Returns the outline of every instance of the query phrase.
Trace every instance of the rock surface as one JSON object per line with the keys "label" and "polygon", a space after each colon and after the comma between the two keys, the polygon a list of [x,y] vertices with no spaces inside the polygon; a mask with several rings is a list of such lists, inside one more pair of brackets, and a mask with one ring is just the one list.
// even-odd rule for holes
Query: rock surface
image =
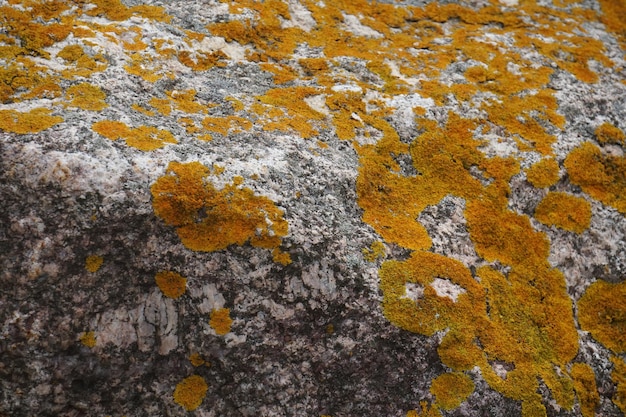
{"label": "rock surface", "polygon": [[293,0],[239,1],[0,0],[0,416],[177,416],[192,412],[199,416],[619,416],[626,412],[626,60],[626,5],[616,0],[336,1]]}

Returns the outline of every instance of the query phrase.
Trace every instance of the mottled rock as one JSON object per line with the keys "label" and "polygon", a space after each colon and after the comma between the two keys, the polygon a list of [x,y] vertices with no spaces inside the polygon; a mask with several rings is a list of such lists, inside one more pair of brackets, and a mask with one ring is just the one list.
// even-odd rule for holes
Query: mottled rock
{"label": "mottled rock", "polygon": [[612,0],[347,1],[279,0],[197,1],[117,0],[0,2],[0,416],[182,416],[192,412],[199,416],[618,416],[626,412],[625,301],[626,255],[626,46],[625,5]]}

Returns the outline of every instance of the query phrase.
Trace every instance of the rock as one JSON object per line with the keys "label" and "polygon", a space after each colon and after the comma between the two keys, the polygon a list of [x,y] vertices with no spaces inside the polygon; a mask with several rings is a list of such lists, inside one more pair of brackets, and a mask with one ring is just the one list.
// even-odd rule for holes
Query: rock
{"label": "rock", "polygon": [[626,45],[623,3],[607,0],[429,2],[273,0],[263,1],[9,1],[0,4],[0,329],[0,416],[148,415],[260,416],[616,416],[626,412],[625,280],[626,276]]}

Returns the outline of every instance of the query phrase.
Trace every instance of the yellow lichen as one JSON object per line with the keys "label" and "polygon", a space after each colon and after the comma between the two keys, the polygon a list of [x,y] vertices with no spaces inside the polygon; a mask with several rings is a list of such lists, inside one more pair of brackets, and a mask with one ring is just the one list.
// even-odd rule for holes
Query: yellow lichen
{"label": "yellow lichen", "polygon": [[85,346],[89,348],[91,348],[95,347],[96,343],[96,341],[95,332],[91,331],[87,331],[82,334],[80,338],[80,342]]}
{"label": "yellow lichen", "polygon": [[619,354],[626,353],[626,281],[616,284],[611,284],[599,279],[589,287],[578,302],[579,314],[578,318],[582,329],[590,332],[593,337],[608,348]]}
{"label": "yellow lichen", "polygon": [[578,400],[583,417],[595,417],[595,412],[600,402],[600,398],[597,390],[594,371],[589,365],[581,363],[576,363],[572,365],[571,375]]}
{"label": "yellow lichen", "polygon": [[536,207],[534,217],[542,223],[548,226],[555,226],[559,228],[577,233],[581,233],[587,229],[590,225],[591,219],[591,205],[585,199],[562,192],[549,192]]}
{"label": "yellow lichen", "polygon": [[171,162],[167,168],[166,175],[158,179],[151,188],[155,213],[169,225],[176,227],[178,235],[185,246],[190,249],[200,251],[214,251],[223,249],[233,244],[242,245],[248,242],[254,246],[273,249],[280,245],[282,237],[286,235],[288,227],[281,210],[276,207],[272,201],[265,197],[255,195],[251,189],[234,184],[228,184],[221,190],[215,189],[209,181],[210,169],[197,162],[184,163]]}
{"label": "yellow lichen", "polygon": [[568,172],[571,182],[581,187],[584,192],[603,203],[611,206],[626,215],[626,157],[622,156],[605,155],[598,147],[588,142],[585,142],[569,154],[565,160],[564,165]]}
{"label": "yellow lichen", "polygon": [[260,66],[263,70],[270,72],[274,75],[274,82],[277,84],[284,84],[297,79],[297,74],[294,69],[287,66],[282,66],[274,64],[266,63],[261,63]]}
{"label": "yellow lichen", "polygon": [[219,117],[207,116],[202,121],[202,126],[207,130],[227,136],[229,132],[237,133],[243,130],[249,130],[252,126],[251,122],[244,118],[236,116]]}
{"label": "yellow lichen", "polygon": [[157,273],[155,277],[155,281],[159,288],[165,296],[171,298],[176,299],[183,295],[186,291],[186,287],[187,279],[183,277],[179,274],[175,272],[171,271],[162,271]]}
{"label": "yellow lichen", "polygon": [[192,411],[197,409],[201,405],[208,390],[208,386],[204,378],[198,375],[192,375],[182,380],[176,387],[173,394],[174,401],[188,411]]}
{"label": "yellow lichen", "polygon": [[166,99],[162,99],[154,97],[152,97],[149,101],[150,106],[151,106],[157,110],[161,114],[166,116],[170,114],[172,110],[170,100]]}
{"label": "yellow lichen", "polygon": [[209,366],[209,364],[199,353],[195,352],[196,353],[192,353],[189,357],[189,359],[191,363],[194,367],[198,367],[204,365]]}
{"label": "yellow lichen", "polygon": [[102,256],[95,255],[91,255],[86,258],[85,263],[85,269],[90,272],[94,273],[98,271],[101,267],[103,263],[104,260]]}
{"label": "yellow lichen", "polygon": [[144,107],[143,106],[136,103],[133,103],[131,106],[132,109],[141,113],[147,116],[151,117],[155,116],[155,112]]}
{"label": "yellow lichen", "polygon": [[196,96],[197,91],[193,89],[181,91],[177,90],[165,92],[176,109],[185,113],[206,113],[207,109],[207,106],[197,101]]}
{"label": "yellow lichen", "polygon": [[454,372],[456,373],[446,373],[439,376],[432,381],[430,391],[435,396],[437,406],[444,410],[450,410],[459,406],[474,390],[474,384],[471,378],[462,373]]}
{"label": "yellow lichen", "polygon": [[595,135],[599,143],[604,144],[617,144],[626,145],[626,136],[622,130],[609,123],[605,122],[596,128]]}
{"label": "yellow lichen", "polygon": [[27,113],[11,110],[0,110],[0,130],[21,134],[36,133],[49,128],[62,122],[63,118],[59,116],[50,116],[51,110],[43,108],[36,108]]}
{"label": "yellow lichen", "polygon": [[131,55],[129,64],[125,65],[124,69],[130,74],[138,76],[148,82],[154,83],[164,77],[165,75],[161,66],[155,62],[150,56],[145,56],[139,53],[135,53]]}
{"label": "yellow lichen", "polygon": [[92,129],[96,132],[112,140],[124,139],[127,145],[145,151],[150,151],[164,147],[168,143],[177,143],[177,141],[169,131],[150,126],[142,126],[135,128],[131,128],[122,122],[107,120],[93,123]]}
{"label": "yellow lichen", "polygon": [[364,248],[362,251],[365,260],[369,262],[374,262],[376,259],[384,257],[385,253],[385,247],[382,241],[374,241],[369,248]]}
{"label": "yellow lichen", "polygon": [[66,98],[68,101],[68,105],[86,110],[99,111],[109,106],[105,101],[106,95],[99,87],[88,83],[81,83],[70,87],[66,91]]}
{"label": "yellow lichen", "polygon": [[244,110],[245,106],[244,105],[241,101],[234,97],[225,97],[225,101],[226,100],[230,102],[235,112],[239,111]]}
{"label": "yellow lichen", "polygon": [[194,71],[206,71],[214,67],[223,67],[227,64],[223,61],[229,57],[221,51],[211,52],[196,50],[192,52],[188,51],[182,51],[178,53],[178,60],[184,65],[190,68]]}
{"label": "yellow lichen", "polygon": [[230,332],[232,323],[233,321],[230,316],[230,309],[227,308],[213,309],[210,316],[209,324],[214,330],[217,335],[224,335]]}
{"label": "yellow lichen", "polygon": [[556,183],[559,179],[559,165],[555,160],[551,158],[543,159],[536,163],[526,170],[527,179],[534,187],[541,188],[547,188]]}
{"label": "yellow lichen", "polygon": [[84,55],[84,51],[81,45],[72,44],[74,45],[68,45],[58,52],[57,56],[67,61],[72,62],[76,62],[80,57]]}
{"label": "yellow lichen", "polygon": [[[625,45],[623,4],[609,0],[600,0],[601,14],[566,0],[555,0],[556,6],[527,0],[512,7],[495,2],[469,6],[431,2],[423,7],[357,0],[301,1],[315,24],[307,30],[284,23],[291,20],[288,2],[278,0],[229,2],[230,20],[207,26],[211,34],[244,47],[248,58],[273,75],[275,85],[250,105],[226,98],[240,117],[213,114],[202,121],[204,130],[225,136],[252,126],[310,137],[327,130],[352,143],[360,162],[356,188],[364,219],[387,244],[400,246],[412,253],[406,261],[386,261],[381,269],[385,316],[401,327],[421,333],[446,332],[438,351],[443,362],[457,372],[478,367],[491,387],[521,403],[524,417],[546,415],[537,390],[541,379],[561,407],[572,408],[577,391],[581,405],[589,403],[577,385],[590,375],[575,364],[567,371],[577,349],[576,329],[563,275],[548,264],[549,242],[546,235],[534,229],[528,217],[509,208],[510,179],[520,171],[519,159],[486,156],[474,134],[515,144],[521,152],[540,152],[542,160],[526,170],[526,179],[536,188],[548,188],[560,180],[553,145],[565,123],[550,81],[556,67],[589,84],[599,79],[593,68],[614,66],[603,45],[587,28],[600,21]],[[51,46],[70,35],[92,37],[97,50],[100,37],[127,49],[127,71],[151,82],[175,75],[166,71],[175,59],[197,72],[226,64],[228,56],[199,48],[204,34],[188,31],[178,39],[148,39],[139,28],[117,21],[169,20],[160,6],[126,6],[119,0],[96,0],[70,8],[63,2],[29,2],[26,8],[14,8],[17,0],[0,7],[0,58],[7,62],[0,70],[0,100],[5,103],[36,98],[55,99],[62,94],[59,72],[34,62],[49,59]],[[291,258],[278,247],[288,228],[282,212],[271,202],[234,181],[218,191],[209,183],[210,170],[200,165],[172,164],[152,188],[155,212],[176,229],[184,244],[195,250],[216,250],[247,242],[271,249],[275,262],[288,263]],[[571,152],[564,162],[571,182],[596,199],[626,214],[625,162],[612,145],[599,148],[589,142]],[[487,263],[473,275],[459,262],[431,253],[431,238],[418,219],[424,208],[437,204],[448,195],[463,201],[464,218],[477,254]],[[400,93],[472,110],[473,120],[466,120],[453,112],[435,122],[431,111],[421,106],[414,108],[419,135],[401,139],[389,120],[394,99]],[[569,220],[568,199],[551,192],[534,213],[539,221],[576,231],[584,229],[589,205],[575,200],[577,218]],[[107,121],[93,129],[112,139],[123,138],[129,145],[151,150],[175,139],[168,132],[146,127],[134,128]],[[60,78],[78,77],[102,67],[105,62],[72,45],[58,54],[67,68],[60,71]],[[178,97],[154,98],[148,103],[165,117],[173,111],[203,113],[202,104],[188,90]],[[604,124],[595,132],[599,144],[624,145],[618,129]],[[0,112],[1,129],[28,133],[15,113]],[[176,116],[187,133],[208,141],[210,133],[198,136],[200,119]],[[363,26],[375,30],[368,35],[350,32],[345,18],[355,15]],[[459,61],[471,63],[463,77],[450,78],[444,72]],[[504,361],[515,367],[503,378],[491,368],[492,361]],[[423,296],[415,301],[406,297],[406,285],[424,285]],[[459,290],[454,299],[436,292],[441,280]],[[106,26],[79,19],[81,13],[114,21]],[[439,415],[438,407],[428,408],[422,403],[422,415]],[[316,57],[302,56],[296,49],[305,45]],[[93,108],[105,104],[104,98],[85,104]],[[398,158],[413,164],[406,172]]]}
{"label": "yellow lichen", "polygon": [[407,412],[406,417],[442,417],[441,413],[438,408],[431,405],[424,401],[421,401],[420,404],[421,411],[415,410],[411,410]]}
{"label": "yellow lichen", "polygon": [[115,140],[128,137],[130,134],[131,130],[125,123],[117,121],[107,120],[103,120],[105,121],[96,122],[92,125],[92,129],[96,132],[105,137],[111,140]]}
{"label": "yellow lichen", "polygon": [[626,363],[623,359],[616,357],[611,357],[611,360],[614,366],[611,376],[612,379],[616,385],[615,393],[614,394],[612,400],[618,407],[623,413],[626,413]]}
{"label": "yellow lichen", "polygon": [[291,264],[292,260],[290,254],[282,251],[278,248],[273,248],[272,253],[273,261],[281,264],[286,266],[287,265]]}
{"label": "yellow lichen", "polygon": [[169,131],[163,129],[159,129],[151,126],[140,126],[141,127],[131,129],[129,136],[125,139],[128,145],[144,151],[149,151],[161,148],[167,143],[177,143],[177,141]]}

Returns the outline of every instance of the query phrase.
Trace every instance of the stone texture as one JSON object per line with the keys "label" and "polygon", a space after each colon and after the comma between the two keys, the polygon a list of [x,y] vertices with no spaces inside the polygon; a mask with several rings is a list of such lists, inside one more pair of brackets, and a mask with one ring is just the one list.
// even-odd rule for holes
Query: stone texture
{"label": "stone texture", "polygon": [[[576,303],[594,281],[623,283],[626,276],[626,218],[614,201],[626,198],[623,142],[601,146],[619,190],[614,200],[597,201],[586,187],[571,181],[563,161],[585,141],[599,146],[594,129],[606,122],[626,131],[626,82],[623,27],[606,17],[621,9],[610,1],[485,1],[432,3],[424,1],[380,2],[250,1],[0,1],[0,102],[0,416],[173,416],[189,414],[172,396],[178,383],[191,375],[200,375],[209,386],[197,416],[406,416],[426,403],[443,416],[581,416],[581,393],[573,393],[570,372],[573,363],[588,363],[595,373],[598,416],[621,416],[613,361],[624,360],[624,351],[611,351],[578,324]],[[530,228],[507,238],[518,243],[530,230],[550,245],[544,264],[561,272],[562,293],[542,293],[546,299],[565,299],[565,317],[530,317],[533,329],[508,328],[522,347],[534,343],[524,337],[561,322],[579,338],[576,354],[554,358],[549,342],[540,346],[546,357],[532,359],[546,374],[523,376],[537,381],[538,403],[498,388],[478,362],[464,370],[440,359],[441,348],[461,320],[431,334],[411,333],[385,309],[380,267],[429,252],[461,262],[481,289],[485,268],[513,277],[524,262],[505,262],[516,254],[491,255],[467,222],[468,203],[492,199],[489,186],[502,180],[503,212],[527,220]],[[193,251],[183,244],[175,228],[156,215],[151,187],[173,162],[199,162],[213,171],[201,180],[218,189],[231,186],[270,200],[288,223],[288,233],[273,244],[238,243],[218,251]],[[579,234],[534,220],[534,210],[548,192],[565,192],[585,199],[591,207],[590,227]],[[433,276],[430,286],[407,281],[405,298],[417,305],[431,299],[457,307],[469,294],[452,276]],[[445,411],[430,390],[433,379],[446,372],[463,372],[473,380],[475,390],[456,408]],[[456,145],[446,169],[421,161],[417,149],[439,129],[445,139],[431,156],[447,143]],[[559,162],[559,180],[543,190],[527,182],[525,170],[546,157]],[[487,349],[488,341],[473,340],[500,379],[528,364]],[[156,273],[171,270],[187,278],[187,291],[178,299],[167,298],[155,284]],[[254,209],[243,202],[221,226],[233,234]],[[211,311],[230,308],[231,330],[223,336],[209,322]],[[93,124],[107,120],[125,123],[119,138],[97,133]],[[455,117],[469,121],[476,144],[463,141],[451,127]],[[83,82],[97,87],[105,99],[85,92],[80,103],[67,90]],[[220,216],[208,205],[192,212],[190,227]],[[520,166],[509,175],[488,167],[497,157]],[[196,207],[193,193],[180,194],[173,211]],[[496,293],[480,314],[495,324]],[[552,374],[564,375],[562,394],[543,379]],[[103,266],[92,272],[85,268],[88,256],[102,256]],[[450,167],[461,167],[468,176],[444,182]],[[400,188],[431,176],[433,188]],[[161,143],[156,130],[170,132],[176,143]],[[623,328],[623,310],[616,312],[616,328]],[[424,229],[430,243],[421,244],[418,226]],[[256,230],[275,230],[270,218]],[[463,188],[480,190],[483,196],[465,195]],[[71,45],[81,45],[79,56],[69,55]],[[190,359],[196,353],[207,363],[199,366]],[[152,128],[139,146],[143,125]],[[532,293],[535,287],[521,286],[518,293]],[[91,331],[96,339],[92,347],[85,336]],[[50,115],[30,111],[41,108],[51,110]],[[402,220],[392,224],[386,212]],[[483,47],[462,49],[476,41]],[[473,221],[491,225],[489,217]],[[520,294],[515,303],[528,303]]]}

